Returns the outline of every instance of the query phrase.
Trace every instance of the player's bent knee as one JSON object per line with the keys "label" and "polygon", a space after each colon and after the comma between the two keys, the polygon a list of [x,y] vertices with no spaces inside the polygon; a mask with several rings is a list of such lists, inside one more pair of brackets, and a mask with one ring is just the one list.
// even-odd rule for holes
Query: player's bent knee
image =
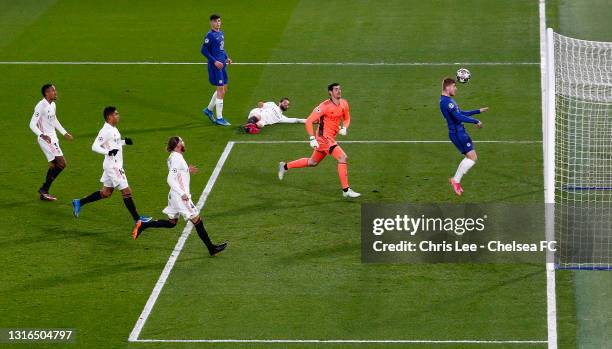
{"label": "player's bent knee", "polygon": [[113,191],[107,190],[102,190],[101,189],[100,194],[102,198],[107,198],[111,196],[112,192]]}
{"label": "player's bent knee", "polygon": [[54,160],[57,167],[61,169],[65,169],[66,165],[66,162],[64,158],[63,157],[59,157]]}
{"label": "player's bent knee", "polygon": [[173,227],[177,225],[178,221],[178,219],[169,219],[168,221]]}

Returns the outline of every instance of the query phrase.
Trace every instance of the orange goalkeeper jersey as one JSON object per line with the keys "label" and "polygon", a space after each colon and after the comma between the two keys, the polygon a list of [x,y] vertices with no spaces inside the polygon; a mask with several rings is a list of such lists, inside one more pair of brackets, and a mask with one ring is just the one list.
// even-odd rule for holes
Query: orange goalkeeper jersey
{"label": "orange goalkeeper jersey", "polygon": [[350,121],[349,105],[347,101],[343,99],[340,99],[339,104],[335,104],[331,99],[327,99],[316,107],[307,119],[305,123],[306,129],[310,136],[314,135],[313,123],[318,121],[319,125],[316,133],[316,137],[330,138],[335,140],[335,138],[339,130],[340,122],[342,122],[344,128],[348,128]]}

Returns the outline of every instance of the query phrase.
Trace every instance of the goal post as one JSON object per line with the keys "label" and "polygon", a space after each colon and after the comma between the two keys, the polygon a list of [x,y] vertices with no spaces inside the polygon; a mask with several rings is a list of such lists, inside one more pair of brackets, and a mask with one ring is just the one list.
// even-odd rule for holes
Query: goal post
{"label": "goal post", "polygon": [[612,43],[581,40],[560,35],[549,28],[547,32],[545,107],[543,138],[545,203],[547,207],[546,228],[547,239],[556,240],[558,244],[554,259],[557,268],[581,269],[612,269]]}

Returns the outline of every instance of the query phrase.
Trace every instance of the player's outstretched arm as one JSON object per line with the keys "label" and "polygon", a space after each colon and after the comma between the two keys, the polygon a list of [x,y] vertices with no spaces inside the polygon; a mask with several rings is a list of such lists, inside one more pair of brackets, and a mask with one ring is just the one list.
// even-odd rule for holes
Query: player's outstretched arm
{"label": "player's outstretched arm", "polygon": [[[460,122],[478,124],[480,121],[477,119],[473,118],[470,116],[465,112],[459,111],[455,108],[452,112],[453,117]],[[472,114],[480,114],[479,110],[476,110],[476,112]]]}

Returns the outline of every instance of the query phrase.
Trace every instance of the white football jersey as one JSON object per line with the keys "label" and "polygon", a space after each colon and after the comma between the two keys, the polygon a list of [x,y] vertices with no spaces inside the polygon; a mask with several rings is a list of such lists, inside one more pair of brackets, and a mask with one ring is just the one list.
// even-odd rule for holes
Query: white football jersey
{"label": "white football jersey", "polygon": [[190,178],[189,167],[182,154],[178,152],[173,151],[168,158],[167,163],[169,172],[167,178],[167,182],[170,187],[170,194],[178,194],[179,197],[186,194],[186,195],[190,196]]}
{"label": "white football jersey", "polygon": [[44,98],[35,105],[34,112],[29,125],[32,131],[39,137],[43,134],[51,137],[53,141],[57,141],[56,128],[62,135],[66,134],[66,130],[62,126],[57,119],[56,114],[56,105],[54,101],[50,103]]}
{"label": "white football jersey", "polygon": [[260,110],[260,115],[265,124],[269,125],[274,124],[279,122],[286,117],[283,113],[278,104],[271,102],[266,102]]}
{"label": "white football jersey", "polygon": [[[112,168],[123,169],[123,162],[122,147],[125,143],[121,138],[120,133],[116,127],[109,124],[110,123],[105,123],[103,127],[99,132],[92,146],[92,150],[97,153],[106,155],[103,164],[103,168],[108,169]],[[113,149],[118,149],[117,155],[112,156],[108,155],[109,151]]]}

